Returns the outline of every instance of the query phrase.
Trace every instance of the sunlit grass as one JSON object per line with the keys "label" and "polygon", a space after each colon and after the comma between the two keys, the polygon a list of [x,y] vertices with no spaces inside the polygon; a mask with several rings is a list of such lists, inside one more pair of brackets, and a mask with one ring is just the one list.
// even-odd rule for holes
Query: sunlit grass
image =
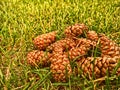
{"label": "sunlit grass", "polygon": [[[37,35],[57,30],[62,33],[63,31],[66,27],[75,23],[84,23],[88,26],[90,30],[95,30],[96,32],[103,33],[110,37],[114,40],[119,44],[120,44],[120,1],[118,0],[0,0],[0,89],[27,90],[27,89],[32,90],[37,90],[35,89],[39,88],[42,90],[53,90],[64,87],[67,90],[75,90],[78,88],[80,88],[88,90],[92,90],[99,87],[101,81],[105,80],[105,85],[101,85],[101,88],[106,89],[111,89],[111,87],[115,87],[115,89],[119,88],[120,86],[120,77],[114,76],[115,77],[106,78],[94,81],[90,81],[84,78],[74,77],[68,82],[66,83],[52,83],[50,79],[51,79],[50,75],[49,68],[39,68],[31,69],[26,63],[26,55],[28,51],[33,49],[32,39]],[[33,72],[37,77],[41,78],[36,81],[36,77],[32,76]],[[114,85],[112,85],[113,83],[112,82],[114,81]],[[62,87],[57,87],[60,86]]]}

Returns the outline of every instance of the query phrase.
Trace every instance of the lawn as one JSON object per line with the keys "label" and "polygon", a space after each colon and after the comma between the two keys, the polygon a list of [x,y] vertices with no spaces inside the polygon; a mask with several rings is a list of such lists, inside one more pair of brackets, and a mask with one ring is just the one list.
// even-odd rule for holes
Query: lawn
{"label": "lawn", "polygon": [[32,41],[35,36],[57,30],[58,32],[62,33],[67,26],[77,23],[83,23],[87,25],[89,29],[89,30],[93,30],[97,32],[98,33],[102,33],[106,34],[106,35],[117,43],[120,44],[120,1],[118,0],[0,0],[0,89],[3,90],[58,90],[95,90],[99,88],[101,88],[101,90],[112,90],[110,89],[117,90],[120,86],[120,77],[116,76],[110,77],[105,77],[95,80],[89,80],[78,77],[72,77],[68,82],[64,83],[51,82],[51,74],[49,71],[49,67],[43,68],[38,67],[34,68],[31,68],[26,62],[26,56],[29,51],[34,49],[33,43]]}

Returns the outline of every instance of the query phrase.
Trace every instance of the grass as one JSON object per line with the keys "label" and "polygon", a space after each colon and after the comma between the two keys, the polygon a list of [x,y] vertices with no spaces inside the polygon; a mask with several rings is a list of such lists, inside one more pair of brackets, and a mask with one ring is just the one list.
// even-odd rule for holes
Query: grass
{"label": "grass", "polygon": [[[3,90],[34,90],[38,89],[43,90],[62,90],[63,88],[66,90],[80,90],[80,88],[83,90],[94,90],[97,88],[101,88],[101,90],[111,90],[112,88],[116,89],[120,88],[120,77],[117,76],[105,77],[95,80],[88,80],[84,78],[74,77],[69,80],[69,82],[65,83],[52,83],[50,79],[51,77],[51,73],[49,72],[49,68],[30,68],[27,64],[23,64],[26,60],[26,55],[28,51],[33,49],[32,39],[38,35],[41,34],[57,30],[61,33],[63,32],[63,31],[66,27],[75,23],[84,23],[88,26],[90,30],[93,30],[99,33],[104,33],[108,36],[114,40],[119,44],[120,44],[120,1],[118,0],[0,0],[0,89]],[[100,82],[104,80],[105,81],[103,85],[100,85]],[[41,78],[39,79],[37,81],[37,78]]]}

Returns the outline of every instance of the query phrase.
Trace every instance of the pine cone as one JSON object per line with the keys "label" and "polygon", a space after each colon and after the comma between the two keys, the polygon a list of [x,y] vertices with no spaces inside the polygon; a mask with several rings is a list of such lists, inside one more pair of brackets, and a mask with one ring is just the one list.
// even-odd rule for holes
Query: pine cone
{"label": "pine cone", "polygon": [[88,31],[87,34],[87,38],[93,41],[98,41],[98,34],[94,31]]}
{"label": "pine cone", "polygon": [[68,36],[69,38],[78,36],[84,33],[85,32],[89,31],[88,30],[87,26],[84,24],[74,24],[76,25],[68,26],[65,30],[64,32],[67,38]]}
{"label": "pine cone", "polygon": [[106,36],[104,34],[100,34],[100,41],[101,47],[100,47],[102,55],[101,53],[101,57],[102,56],[117,57],[120,58],[120,48],[115,42],[111,40]]}
{"label": "pine cone", "polygon": [[99,38],[98,39],[98,34],[94,31],[88,31],[87,34],[87,39],[91,40],[92,42],[90,43],[94,46],[96,46]]}
{"label": "pine cone", "polygon": [[77,48],[73,48],[64,54],[68,55],[68,56],[70,59],[71,60],[79,58],[87,54],[87,53],[89,49],[90,48],[87,48],[83,45]]}
{"label": "pine cone", "polygon": [[83,45],[86,47],[90,47],[92,45],[92,41],[88,39],[84,38],[74,38],[75,44],[76,42],[76,47],[79,47]]}
{"label": "pine cone", "polygon": [[91,47],[91,41],[84,38],[79,38],[75,40],[75,41],[77,45],[77,46],[72,48],[67,52],[66,53],[70,59],[71,60],[78,58],[82,56],[87,55],[87,54]]}
{"label": "pine cone", "polygon": [[59,53],[55,54],[54,54],[53,58],[52,56],[50,60],[51,62],[50,70],[52,73],[52,75],[55,81],[60,82],[66,82],[68,77],[69,79],[70,77],[70,76],[72,72],[72,71],[69,60],[66,55],[58,54]]}
{"label": "pine cone", "polygon": [[67,50],[71,49],[71,48],[76,46],[76,44],[73,39],[67,38],[57,41],[49,46],[47,48],[48,51],[51,51],[56,53],[59,52],[60,53],[61,51],[61,55],[67,48]]}
{"label": "pine cone", "polygon": [[35,38],[34,38],[33,42],[36,47],[40,50],[45,50],[47,46],[48,46],[55,41],[56,37],[56,32],[54,31],[52,32],[40,35]]}
{"label": "pine cone", "polygon": [[38,65],[44,66],[48,66],[50,62],[49,59],[51,56],[51,54],[47,52],[36,50],[34,50],[30,52],[27,54],[27,63],[32,66],[40,66]]}
{"label": "pine cone", "polygon": [[[76,68],[81,68],[83,75],[88,76],[90,76],[87,78],[92,78],[94,75],[95,78],[99,78],[104,76],[107,75],[107,71],[110,76],[113,72],[113,71],[117,65],[118,64],[118,60],[120,59],[116,58],[112,58],[104,56],[105,57],[98,57],[94,58],[94,57],[81,58],[76,62],[78,67]],[[120,69],[119,67],[115,74],[120,75]],[[76,72],[79,73],[79,71]]]}

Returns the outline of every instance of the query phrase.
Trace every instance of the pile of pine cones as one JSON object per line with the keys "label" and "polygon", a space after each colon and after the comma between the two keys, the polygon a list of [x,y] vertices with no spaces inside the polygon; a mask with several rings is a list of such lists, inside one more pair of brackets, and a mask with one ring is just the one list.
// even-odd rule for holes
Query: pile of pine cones
{"label": "pile of pine cones", "polygon": [[[120,71],[119,64],[118,64],[120,60],[120,47],[113,41],[103,34],[98,34],[94,31],[90,31],[85,24],[74,24],[76,25],[68,26],[64,31],[64,38],[59,39],[61,40],[56,40],[57,32],[55,31],[45,34],[40,35],[34,38],[33,43],[36,48],[37,46],[37,49],[29,52],[27,55],[27,63],[32,66],[40,66],[44,67],[49,66],[52,74],[52,76],[56,82],[66,82],[70,77],[73,73],[78,74],[80,73],[89,78],[90,78],[94,75],[95,78],[99,78],[104,76],[107,74],[111,75],[112,74],[120,75]],[[71,67],[71,62],[75,64],[75,66],[73,67]]]}

